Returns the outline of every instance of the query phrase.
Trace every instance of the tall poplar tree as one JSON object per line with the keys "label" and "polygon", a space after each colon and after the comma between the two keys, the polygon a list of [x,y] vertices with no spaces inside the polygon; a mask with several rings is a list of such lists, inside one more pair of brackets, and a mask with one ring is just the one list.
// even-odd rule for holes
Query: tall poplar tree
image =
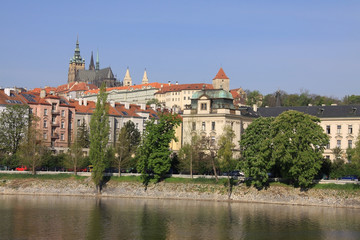
{"label": "tall poplar tree", "polygon": [[110,129],[108,117],[108,106],[106,103],[107,99],[107,95],[104,82],[100,89],[100,91],[97,97],[96,107],[91,118],[90,125],[90,150],[89,155],[90,161],[93,166],[92,174],[92,178],[96,186],[97,191],[100,195],[103,182],[103,173],[105,169],[106,165],[106,149],[109,138],[109,131]]}

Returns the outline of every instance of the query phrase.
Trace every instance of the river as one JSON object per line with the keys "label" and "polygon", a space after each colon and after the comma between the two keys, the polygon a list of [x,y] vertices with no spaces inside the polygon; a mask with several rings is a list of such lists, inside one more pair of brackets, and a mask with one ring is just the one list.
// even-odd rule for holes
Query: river
{"label": "river", "polygon": [[353,209],[265,204],[243,203],[234,203],[206,201],[164,200],[145,199],[105,198],[99,199],[88,197],[72,197],[28,196],[0,195],[0,239],[126,239],[256,239],[292,239],[360,239],[360,209]]}

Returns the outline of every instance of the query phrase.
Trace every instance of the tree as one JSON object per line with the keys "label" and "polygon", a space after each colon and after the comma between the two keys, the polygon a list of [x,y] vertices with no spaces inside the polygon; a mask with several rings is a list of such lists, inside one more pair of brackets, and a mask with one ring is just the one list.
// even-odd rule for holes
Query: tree
{"label": "tree", "polygon": [[12,155],[16,153],[20,145],[21,141],[24,137],[26,133],[28,127],[29,117],[29,107],[26,105],[7,105],[5,110],[0,113],[0,150],[7,154],[11,154]]}
{"label": "tree", "polygon": [[286,111],[279,115],[272,124],[271,135],[273,139],[273,149],[272,156],[276,162],[280,167],[282,171],[282,176],[290,179],[294,184],[305,188],[311,185],[314,177],[318,172],[321,167],[324,148],[329,141],[328,136],[324,133],[322,128],[317,124],[321,121],[313,116],[295,111]]}
{"label": "tree", "polygon": [[272,159],[272,139],[270,135],[271,131],[271,125],[275,118],[258,118],[249,125],[241,139],[240,143],[243,162],[242,160],[241,164],[243,169],[247,177],[251,178],[255,186],[259,188],[263,187],[267,183],[268,179],[268,173],[274,164],[274,162]]}
{"label": "tree", "polygon": [[189,169],[189,172],[192,179],[194,170],[198,168],[195,166],[199,164],[201,148],[201,142],[200,137],[196,134],[191,137],[191,142],[189,143],[184,144],[182,148],[179,151],[179,156],[181,168],[182,170],[187,169]]}
{"label": "tree", "polygon": [[121,167],[128,162],[132,157],[132,156],[135,152],[140,142],[141,138],[140,132],[132,121],[129,121],[125,123],[125,124],[121,129],[116,143],[115,146],[115,155],[114,162],[118,168],[119,172],[120,177],[121,175]]}
{"label": "tree", "polygon": [[146,186],[150,180],[152,172],[154,174],[154,178],[158,181],[164,178],[166,173],[170,170],[171,164],[170,154],[171,154],[169,147],[171,140],[176,140],[175,135],[175,128],[181,124],[181,118],[177,114],[167,113],[161,113],[156,124],[155,119],[148,120],[145,130],[142,143],[139,147],[137,153],[137,157],[138,161],[137,168],[141,175],[143,182]]}
{"label": "tree", "polygon": [[252,91],[246,90],[247,96],[246,104],[250,106],[255,105],[253,104],[260,105],[261,105],[262,100],[262,96],[260,92],[256,90]]}
{"label": "tree", "polygon": [[216,145],[215,139],[214,139],[209,136],[207,137],[203,137],[201,140],[201,146],[202,150],[205,155],[205,159],[208,159],[207,163],[209,160],[212,167],[212,168],[216,181],[217,182],[218,182],[218,178],[217,169],[218,164],[217,157],[218,149]]}
{"label": "tree", "polygon": [[36,173],[36,168],[40,166],[43,160],[42,155],[47,151],[47,147],[44,146],[42,140],[41,134],[39,132],[36,127],[38,120],[36,117],[31,116],[30,119],[28,127],[25,135],[24,138],[19,147],[19,153],[21,157],[21,158],[20,162],[25,165],[30,167],[31,170],[33,175],[37,174]]}
{"label": "tree", "polygon": [[98,194],[101,194],[101,192],[103,181],[103,173],[105,169],[106,165],[106,148],[109,138],[109,132],[108,107],[106,103],[107,98],[107,94],[105,88],[105,84],[102,84],[99,94],[97,97],[96,107],[91,118],[90,125],[90,148],[89,157],[91,162],[93,166],[92,174],[92,178],[96,186]]}
{"label": "tree", "polygon": [[228,197],[230,200],[232,189],[232,183],[230,179],[230,171],[234,170],[236,165],[236,162],[234,161],[233,154],[233,150],[235,147],[235,143],[234,145],[233,141],[235,137],[235,133],[230,126],[225,126],[223,133],[220,137],[218,143],[219,148],[218,151],[218,159],[220,166],[221,171],[226,172],[228,172]]}
{"label": "tree", "polygon": [[157,107],[161,105],[158,99],[154,98],[149,100],[148,100],[146,104],[146,105],[150,105],[155,104]]}
{"label": "tree", "polygon": [[83,163],[84,163],[83,149],[79,141],[74,141],[70,146],[68,153],[66,157],[65,164],[72,168],[74,172],[74,175],[77,175],[77,171],[80,167],[84,165]]}
{"label": "tree", "polygon": [[78,145],[82,148],[89,148],[90,142],[89,131],[85,121],[84,118],[80,126],[78,127],[77,132],[77,137],[76,135]]}

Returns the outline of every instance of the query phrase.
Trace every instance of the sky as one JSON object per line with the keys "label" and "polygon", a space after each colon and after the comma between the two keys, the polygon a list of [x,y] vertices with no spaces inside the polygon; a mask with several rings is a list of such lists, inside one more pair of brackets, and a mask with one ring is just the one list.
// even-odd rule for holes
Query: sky
{"label": "sky", "polygon": [[56,86],[67,83],[69,59],[74,55],[75,44],[78,35],[81,54],[88,69],[91,53],[99,51],[100,68],[111,67],[118,79],[122,80],[128,66],[134,84],[140,84],[145,68],[150,82],[173,83],[211,83],[221,66],[230,79],[230,88],[240,88],[259,91],[265,95],[280,90],[290,93],[307,92],[341,99],[346,95],[360,95],[360,1],[317,0],[267,1],[254,0],[218,1],[208,0],[152,1],[66,1],[2,1],[0,12],[0,87],[24,87],[31,89],[37,87]]}

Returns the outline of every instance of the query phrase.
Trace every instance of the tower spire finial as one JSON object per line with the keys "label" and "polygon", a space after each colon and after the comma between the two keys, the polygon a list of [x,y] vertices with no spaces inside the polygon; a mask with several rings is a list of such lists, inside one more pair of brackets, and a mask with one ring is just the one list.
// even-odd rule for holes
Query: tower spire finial
{"label": "tower spire finial", "polygon": [[99,70],[99,52],[97,48],[97,53],[96,64],[96,68],[94,69]]}

